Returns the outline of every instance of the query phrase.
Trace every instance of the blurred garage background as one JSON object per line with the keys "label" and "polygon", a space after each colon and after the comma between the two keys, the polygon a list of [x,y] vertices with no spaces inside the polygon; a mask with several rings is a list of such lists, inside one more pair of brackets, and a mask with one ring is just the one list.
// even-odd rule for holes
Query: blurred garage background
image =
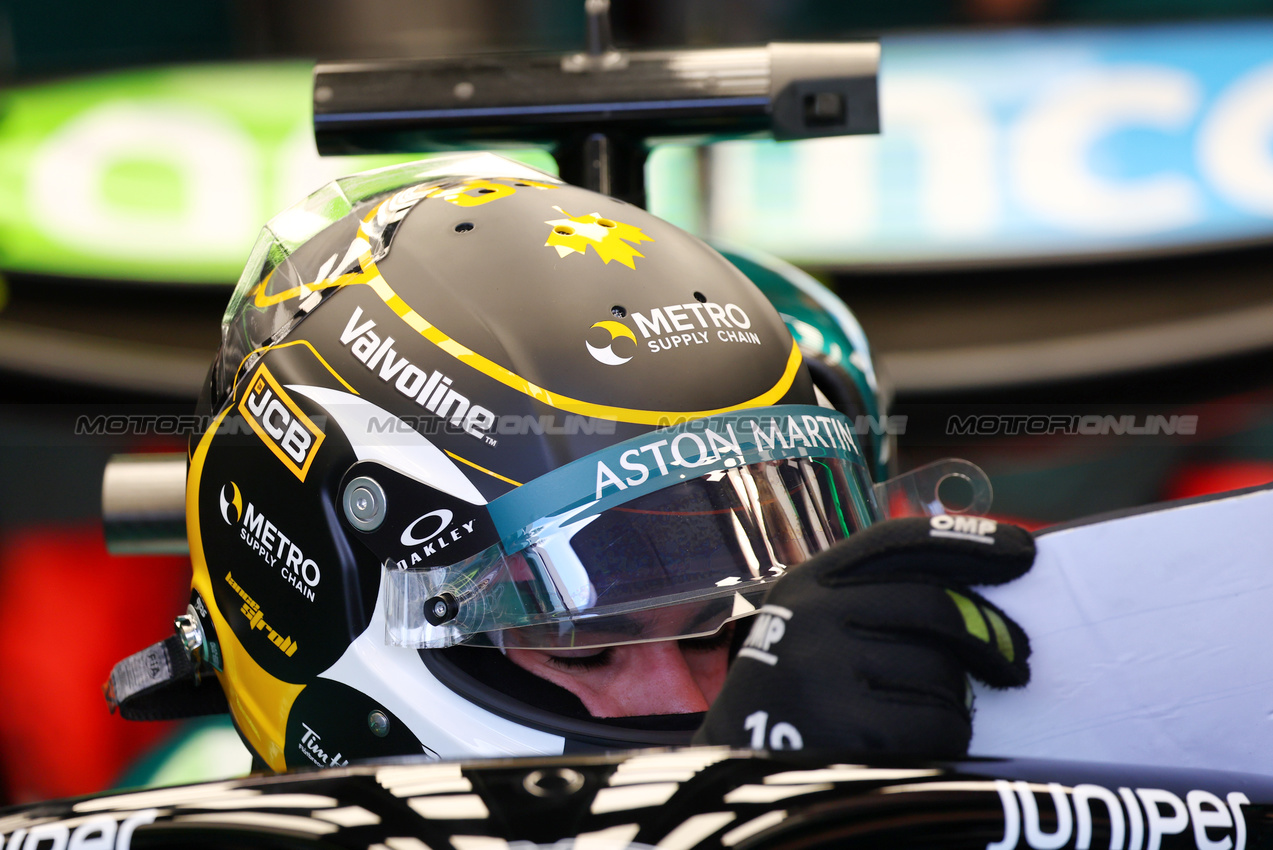
{"label": "blurred garage background", "polygon": [[[898,438],[900,471],[950,454],[975,460],[992,476],[997,516],[1039,527],[1079,516],[1273,481],[1273,4],[1251,0],[918,0],[903,4],[851,4],[828,0],[613,0],[613,28],[619,46],[644,48],[880,37],[882,135],[792,143],[745,142],[659,149],[648,164],[651,209],[698,233],[768,251],[811,270],[856,311],[894,395],[890,426]],[[75,434],[77,419],[111,413],[187,414],[219,340],[218,319],[260,224],[332,177],[405,158],[317,158],[310,130],[310,73],[314,60],[581,48],[586,26],[579,0],[434,0],[122,2],[14,2],[0,8],[0,705],[0,804],[76,794],[138,779],[137,764],[173,738],[173,725],[130,724],[107,714],[99,690],[115,660],[166,636],[189,591],[189,564],[180,557],[107,557],[99,522],[101,469],[112,452],[184,450],[182,433]],[[552,170],[548,154],[528,150],[526,161]],[[188,761],[216,769],[213,749]]]}

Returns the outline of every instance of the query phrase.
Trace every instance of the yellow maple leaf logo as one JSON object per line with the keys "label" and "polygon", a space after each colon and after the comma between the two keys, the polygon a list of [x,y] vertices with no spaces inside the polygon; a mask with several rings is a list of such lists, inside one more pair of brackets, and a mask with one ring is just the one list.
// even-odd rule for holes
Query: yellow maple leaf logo
{"label": "yellow maple leaf logo", "polygon": [[553,206],[566,218],[545,221],[553,227],[544,246],[554,247],[561,258],[572,252],[585,254],[589,244],[607,265],[612,259],[635,270],[634,258],[645,256],[628,243],[638,244],[643,241],[655,241],[650,237],[644,235],[640,228],[605,218],[594,212],[583,216],[572,216],[561,207]]}

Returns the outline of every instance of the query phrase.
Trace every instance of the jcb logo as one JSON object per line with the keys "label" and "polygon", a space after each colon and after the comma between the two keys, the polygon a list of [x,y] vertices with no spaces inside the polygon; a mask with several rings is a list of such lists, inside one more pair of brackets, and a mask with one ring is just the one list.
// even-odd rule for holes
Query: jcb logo
{"label": "jcb logo", "polygon": [[788,609],[774,605],[765,605],[759,611],[749,634],[738,654],[741,657],[749,657],[771,666],[775,666],[779,658],[769,650],[785,635],[787,622],[792,618],[792,612]]}
{"label": "jcb logo", "polygon": [[304,481],[310,465],[325,436],[319,427],[305,415],[281,387],[263,364],[258,369],[249,385],[249,389],[239,404],[239,409],[251,427],[273,452],[300,480]]}

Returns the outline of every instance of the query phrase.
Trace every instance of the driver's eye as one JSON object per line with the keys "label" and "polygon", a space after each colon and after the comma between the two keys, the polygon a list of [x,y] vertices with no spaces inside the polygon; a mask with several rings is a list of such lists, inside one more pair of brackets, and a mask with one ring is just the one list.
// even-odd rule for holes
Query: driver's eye
{"label": "driver's eye", "polygon": [[[578,672],[602,668],[612,662],[616,647],[610,646],[591,651],[585,650],[572,651],[567,654],[552,654],[546,656],[547,664],[558,669]],[[734,631],[734,624],[730,623],[721,628],[717,633],[706,637],[682,639],[678,641],[681,649],[686,652],[710,652],[726,647],[730,644]]]}
{"label": "driver's eye", "polygon": [[700,638],[684,639],[679,642],[682,648],[687,651],[700,652],[712,651],[729,645],[732,639],[734,631],[734,623],[724,625],[716,634]]}
{"label": "driver's eye", "polygon": [[590,654],[552,655],[547,656],[548,665],[561,669],[577,671],[597,669],[609,664],[613,656],[613,647],[601,648]]}

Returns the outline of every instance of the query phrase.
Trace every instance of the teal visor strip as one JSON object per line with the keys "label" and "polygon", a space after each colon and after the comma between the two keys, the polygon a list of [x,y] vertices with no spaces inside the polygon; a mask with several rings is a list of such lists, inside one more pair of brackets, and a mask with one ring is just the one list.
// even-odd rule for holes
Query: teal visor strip
{"label": "teal visor strip", "polygon": [[[864,466],[849,419],[835,410],[809,405],[783,405],[739,411],[692,420],[621,442],[567,464],[494,500],[487,506],[506,552],[516,552],[532,542],[537,531],[576,522],[650,493],[694,478],[759,462],[795,458],[836,457]],[[850,494],[856,502],[870,503],[862,494]],[[554,513],[545,515],[544,505],[559,506]]]}

